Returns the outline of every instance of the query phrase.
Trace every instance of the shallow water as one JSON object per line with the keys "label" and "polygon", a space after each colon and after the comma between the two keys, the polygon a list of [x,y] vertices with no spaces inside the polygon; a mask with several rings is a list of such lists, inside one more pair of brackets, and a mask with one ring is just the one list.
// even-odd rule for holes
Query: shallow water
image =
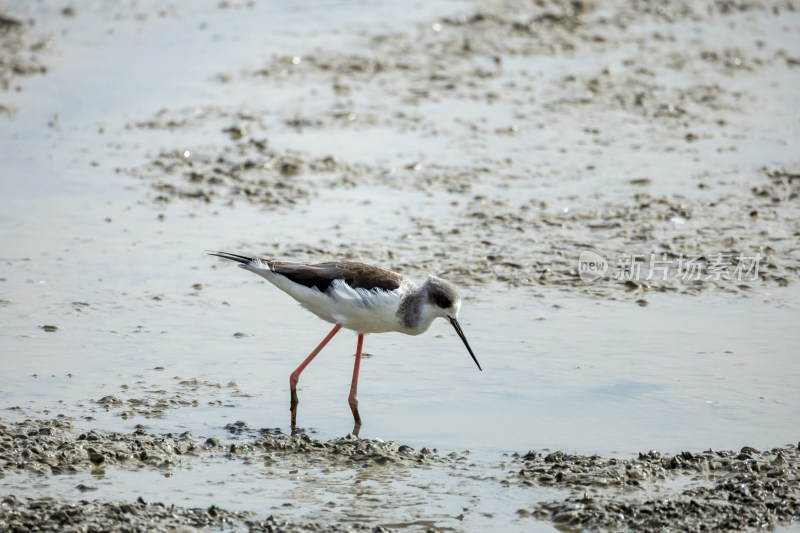
{"label": "shallow water", "polygon": [[[665,295],[643,308],[624,302],[590,302],[553,293],[537,299],[524,291],[485,291],[469,296],[462,309],[462,324],[485,372],[478,371],[449,325],[437,322],[427,334],[416,338],[393,334],[367,336],[359,392],[364,436],[398,440],[413,446],[489,453],[547,448],[623,455],[649,449],[734,448],[792,442],[800,397],[796,385],[799,376],[789,332],[798,317],[793,286],[780,292],[790,303],[728,297],[707,300]],[[21,285],[8,280],[8,299],[17,302],[3,311],[18,328],[6,335],[7,354],[2,391],[5,405],[20,406],[27,415],[44,410],[74,416],[90,410],[98,428],[121,430],[138,421],[156,430],[192,429],[194,433],[213,435],[227,423],[242,419],[255,426],[288,428],[288,375],[329,329],[278,291],[234,268],[202,269],[206,256],[170,258],[171,268],[159,279],[161,264],[145,259],[136,262],[141,278],[136,286],[104,274],[97,288],[78,289],[80,273],[69,274],[69,257],[91,258],[75,249],[44,272],[34,267],[38,261],[20,262]],[[346,434],[352,419],[346,403],[355,336],[340,333],[301,378],[299,421],[325,439]],[[199,401],[198,405],[166,410],[165,419],[122,420],[90,402],[111,394],[124,399],[172,397]],[[58,331],[46,334],[36,326],[57,323]],[[27,304],[23,295],[35,289],[39,297]],[[193,292],[193,282],[209,284]]]}
{"label": "shallow water", "polygon": [[[457,226],[469,198],[442,187],[406,187],[368,181],[352,188],[317,188],[295,207],[254,206],[245,202],[155,206],[150,183],[137,171],[163,150],[215,144],[218,131],[233,121],[231,111],[182,129],[131,127],[167,108],[184,118],[227,99],[251,100],[257,110],[268,89],[244,75],[276,55],[301,54],[314,47],[358,48],[358,32],[444,16],[467,8],[461,3],[440,2],[411,14],[381,3],[337,3],[287,8],[217,9],[212,1],[202,6],[178,4],[161,14],[140,3],[115,15],[88,7],[67,18],[44,6],[28,7],[37,31],[53,35],[48,74],[19,81],[24,90],[2,94],[17,112],[0,116],[3,171],[0,217],[3,249],[0,259],[0,399],[4,418],[74,416],[85,429],[128,432],[138,423],[152,432],[192,432],[199,436],[229,437],[224,425],[243,419],[250,427],[288,429],[288,375],[330,329],[264,281],[204,254],[206,249],[294,255],[318,242],[320,250],[350,249],[358,259],[381,260],[397,245],[404,261],[457,253],[415,221]],[[168,479],[153,471],[115,471],[48,478],[31,487],[27,475],[4,477],[2,490],[47,494],[68,492],[81,483],[96,487],[91,498],[133,498],[148,486],[148,500],[220,506],[302,518],[369,521],[382,512],[381,523],[481,530],[497,524],[523,529],[551,526],[517,518],[514,511],[553,495],[548,489],[521,492],[479,480],[496,475],[504,453],[547,449],[624,456],[646,450],[767,448],[797,441],[800,418],[800,364],[796,356],[799,286],[758,285],[735,295],[722,291],[697,295],[640,291],[599,298],[553,285],[517,286],[492,281],[462,285],[461,324],[484,370],[479,372],[449,325],[440,321],[419,338],[390,334],[367,336],[359,386],[362,436],[447,451],[469,450],[474,467],[406,471],[389,481],[364,477],[356,496],[349,487],[357,473],[308,471],[295,475],[242,465],[212,463],[176,469]],[[633,159],[626,144],[642,133],[636,125],[622,126],[604,158],[596,158],[596,145],[579,145],[568,159],[549,146],[576,140],[566,117],[558,115],[536,139],[540,152],[516,135],[476,139],[457,126],[433,136],[427,128],[441,116],[460,115],[466,125],[490,113],[489,132],[520,120],[508,102],[474,104],[460,100],[421,103],[422,132],[388,127],[340,132],[288,128],[277,119],[326,111],[330,95],[300,95],[290,79],[268,90],[273,119],[264,135],[279,147],[335,153],[338,158],[401,168],[410,163],[453,165],[514,157],[516,168],[537,168],[537,175],[511,188],[503,178],[476,183],[470,191],[517,206],[531,199],[548,201],[548,211],[582,210],[587,199],[626,197],[626,182],[643,174],[653,177],[652,194],[679,190],[694,200],[706,193],[695,189],[696,174],[714,161],[673,157],[671,151]],[[341,332],[301,376],[298,423],[322,441],[349,433],[353,421],[346,402],[356,337]],[[796,118],[781,113],[798,99],[779,83],[767,108],[762,140],[724,159],[723,176],[775,160],[788,161],[798,138]],[[537,77],[551,80],[566,67],[592,69],[591,60],[543,58]],[[574,260],[594,233],[584,228],[571,244]],[[574,174],[588,164],[596,164],[598,179],[589,184]],[[493,234],[500,244],[514,250],[514,234]],[[362,112],[380,110],[388,97],[378,95]],[[720,185],[723,195],[744,185],[733,179]],[[210,82],[222,72],[234,76],[232,84]],[[117,407],[98,402],[109,395],[121,400]],[[586,125],[603,120],[586,112]]]}

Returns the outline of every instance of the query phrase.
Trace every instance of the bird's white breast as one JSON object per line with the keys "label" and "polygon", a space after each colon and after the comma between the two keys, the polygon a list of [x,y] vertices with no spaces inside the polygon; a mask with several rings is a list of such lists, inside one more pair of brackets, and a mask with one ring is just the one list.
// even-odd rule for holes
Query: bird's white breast
{"label": "bird's white breast", "polygon": [[403,295],[401,288],[390,291],[380,290],[354,289],[341,280],[335,280],[326,294],[325,312],[344,327],[362,333],[377,333],[391,331],[403,331],[402,327],[396,314],[399,303]]}

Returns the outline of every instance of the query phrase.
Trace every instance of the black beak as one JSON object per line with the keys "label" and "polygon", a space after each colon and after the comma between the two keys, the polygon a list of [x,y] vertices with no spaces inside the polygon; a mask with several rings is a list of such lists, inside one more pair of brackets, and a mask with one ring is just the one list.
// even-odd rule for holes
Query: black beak
{"label": "black beak", "polygon": [[453,317],[448,317],[448,319],[465,345],[470,354],[481,372],[482,371],[481,367],[477,360],[477,359],[468,343],[466,338],[463,332],[457,319]]}

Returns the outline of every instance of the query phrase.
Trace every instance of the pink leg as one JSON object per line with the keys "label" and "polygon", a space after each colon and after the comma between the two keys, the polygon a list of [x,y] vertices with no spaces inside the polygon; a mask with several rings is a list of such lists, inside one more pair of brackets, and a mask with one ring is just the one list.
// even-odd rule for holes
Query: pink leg
{"label": "pink leg", "polygon": [[308,357],[297,368],[290,376],[291,408],[291,425],[293,428],[296,424],[296,416],[297,406],[299,402],[296,391],[297,384],[301,373],[305,368],[316,356],[339,330],[342,328],[341,324],[336,324],[331,331]]}
{"label": "pink leg", "polygon": [[358,336],[356,356],[353,373],[353,375],[349,397],[348,401],[354,417],[356,428],[360,427],[361,421],[358,411],[357,388],[362,352],[363,340],[363,334],[359,334]]}

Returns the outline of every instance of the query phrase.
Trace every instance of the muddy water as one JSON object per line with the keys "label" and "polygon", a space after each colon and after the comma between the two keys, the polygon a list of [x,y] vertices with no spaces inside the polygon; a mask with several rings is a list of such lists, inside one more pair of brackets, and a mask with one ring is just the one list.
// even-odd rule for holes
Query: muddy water
{"label": "muddy water", "polygon": [[[0,284],[2,472],[3,518],[42,523],[39,508],[80,521],[69,505],[89,499],[82,520],[114,524],[124,513],[170,526],[159,506],[176,504],[182,525],[259,529],[272,514],[286,531],[309,526],[443,528],[461,530],[642,526],[642,515],[675,516],[666,501],[753,498],[745,523],[708,503],[705,525],[737,528],[789,522],[797,516],[766,505],[772,497],[796,503],[797,442],[800,417],[800,367],[796,360],[798,308],[798,200],[797,43],[800,21],[791,6],[732,6],[544,4],[527,11],[504,6],[441,2],[410,13],[382,4],[277,8],[237,3],[64,9],[22,5],[1,28],[3,49],[19,68],[1,71],[3,180]],[[312,260],[345,257],[384,264],[417,279],[432,271],[458,284],[464,298],[461,323],[485,371],[479,372],[446,323],[417,338],[391,334],[367,337],[359,387],[363,440],[341,440],[353,423],[346,402],[355,337],[339,334],[302,377],[298,419],[307,437],[288,438],[288,374],[329,329],[279,291],[203,253],[210,248]],[[718,253],[730,260],[727,276],[701,281],[676,270],[679,261],[693,259],[707,269]],[[590,249],[608,262],[608,274],[591,282],[580,279],[578,256]],[[618,473],[614,461],[657,449],[628,466],[642,476]],[[746,496],[724,481],[743,474],[739,465],[749,463]],[[758,272],[735,272],[737,258],[759,255]],[[666,279],[647,274],[651,255],[669,264]],[[633,255],[643,260],[637,276],[618,267]],[[704,520],[685,511],[687,528]],[[705,449],[738,451],[712,457]]]}

